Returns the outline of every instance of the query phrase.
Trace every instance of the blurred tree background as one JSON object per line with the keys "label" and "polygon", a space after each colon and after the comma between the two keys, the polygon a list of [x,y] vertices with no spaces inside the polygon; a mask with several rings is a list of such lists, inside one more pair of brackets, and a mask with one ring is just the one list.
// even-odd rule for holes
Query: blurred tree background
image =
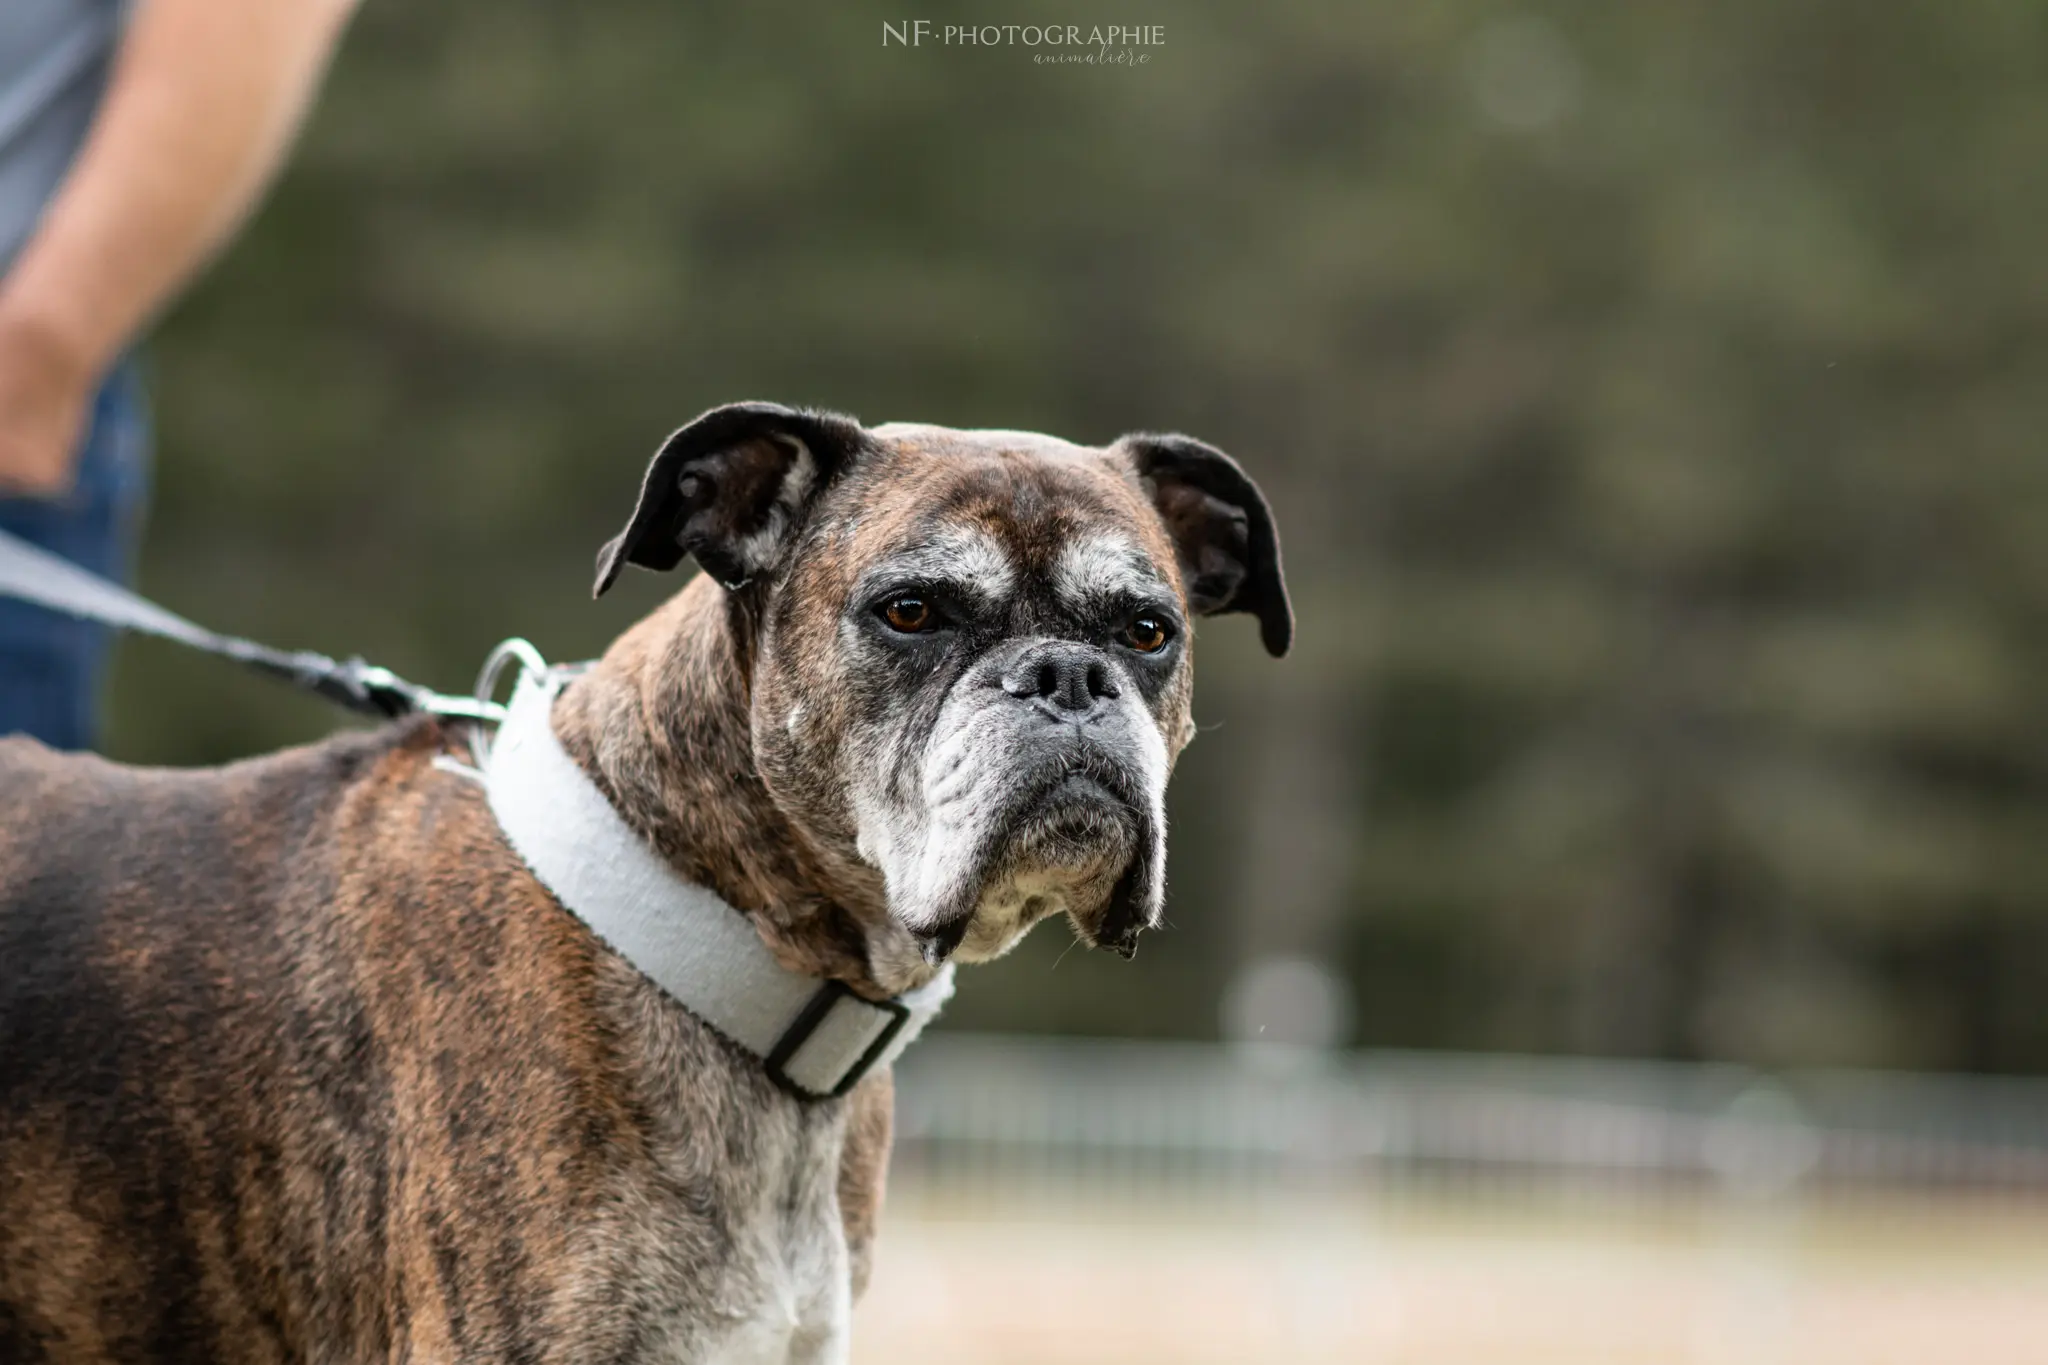
{"label": "blurred tree background", "polygon": [[[1239,454],[1278,506],[1302,625],[1295,658],[1266,662],[1241,617],[1203,629],[1196,741],[1176,778],[1172,924],[1131,966],[1073,951],[1055,928],[967,980],[952,1021],[973,1026],[1214,1037],[1226,982],[1254,956],[1297,952],[1335,964],[1352,989],[1352,1042],[1837,1064],[2048,1071],[2048,252],[2048,9],[2028,1],[1717,0],[1647,5],[1192,3],[1134,15],[1061,6],[686,5],[670,0],[370,0],[288,178],[246,238],[166,324],[153,351],[161,428],[159,492],[141,586],[197,619],[278,642],[367,655],[417,679],[461,690],[490,642],[520,632],[557,658],[591,654],[678,583],[642,574],[599,605],[587,600],[592,552],[627,515],[644,460],[669,428],[715,402],[763,397],[959,425],[1039,428],[1094,442],[1133,428],[1187,429]],[[139,762],[212,762],[325,733],[333,712],[146,640],[123,647],[110,748]],[[882,47],[882,22],[1165,23],[1168,41],[1140,68],[1040,67],[1025,48]]]}

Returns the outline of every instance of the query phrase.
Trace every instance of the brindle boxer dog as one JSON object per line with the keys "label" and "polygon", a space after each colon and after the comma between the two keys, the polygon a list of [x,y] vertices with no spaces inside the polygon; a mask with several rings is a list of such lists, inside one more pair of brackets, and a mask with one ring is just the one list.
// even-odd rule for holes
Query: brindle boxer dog
{"label": "brindle boxer dog", "polygon": [[[891,1082],[878,1071],[842,1100],[802,1101],[667,997],[558,904],[507,846],[477,785],[434,761],[458,750],[462,726],[420,717],[212,771],[140,770],[9,740],[0,744],[0,1352],[5,1361],[843,1361],[850,1301],[866,1281],[890,1136]],[[688,553],[708,572],[627,633],[553,704],[555,732],[628,823],[677,869],[746,914],[782,964],[880,999],[927,981],[943,961],[995,958],[1037,921],[1064,912],[1082,940],[1126,954],[1160,915],[1166,776],[1190,734],[1190,617],[1248,611],[1276,656],[1293,632],[1274,526],[1255,484],[1223,453],[1182,436],[1131,436],[1098,450],[1039,435],[898,425],[867,429],[842,416],[751,403],[713,410],[673,436],[654,459],[629,526],[600,556],[599,593],[626,563],[669,570]]]}

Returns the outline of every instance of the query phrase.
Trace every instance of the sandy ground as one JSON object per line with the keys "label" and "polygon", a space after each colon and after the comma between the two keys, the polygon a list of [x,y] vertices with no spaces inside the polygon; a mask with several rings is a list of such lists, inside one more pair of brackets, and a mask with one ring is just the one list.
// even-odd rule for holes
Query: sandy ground
{"label": "sandy ground", "polygon": [[891,1195],[875,1280],[856,1315],[855,1358],[859,1365],[1125,1365],[1284,1362],[1398,1363],[1402,1365],[1627,1365],[1906,1364],[2048,1365],[2048,1207],[2038,1203],[1903,1200],[1750,1206],[1708,1201],[1306,1192],[1257,1196],[1089,1194],[1054,1188],[965,1196],[900,1181]]}

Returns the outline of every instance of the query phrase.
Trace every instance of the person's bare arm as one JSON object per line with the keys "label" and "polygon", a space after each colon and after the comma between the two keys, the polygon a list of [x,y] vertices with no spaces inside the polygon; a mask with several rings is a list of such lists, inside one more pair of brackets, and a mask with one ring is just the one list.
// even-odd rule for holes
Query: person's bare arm
{"label": "person's bare arm", "polygon": [[238,226],[282,160],[355,0],[139,0],[117,54],[108,90],[81,153],[40,224],[0,286],[0,490],[49,496],[70,487],[75,453],[93,388],[103,371]]}

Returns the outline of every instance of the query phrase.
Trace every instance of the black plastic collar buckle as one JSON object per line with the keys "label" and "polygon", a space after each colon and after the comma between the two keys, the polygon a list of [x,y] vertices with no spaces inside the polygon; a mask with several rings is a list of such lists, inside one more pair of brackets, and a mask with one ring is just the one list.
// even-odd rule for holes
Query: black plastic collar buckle
{"label": "black plastic collar buckle", "polygon": [[[826,981],[785,1031],[764,1060],[769,1077],[783,1090],[805,1101],[842,1097],[864,1078],[912,1017],[910,1009],[896,1000],[872,1001],[858,995],[839,980]],[[842,998],[861,1007],[891,1015],[886,1026],[831,1091],[822,1093],[811,1091],[791,1077],[783,1068],[822,1025]]]}

